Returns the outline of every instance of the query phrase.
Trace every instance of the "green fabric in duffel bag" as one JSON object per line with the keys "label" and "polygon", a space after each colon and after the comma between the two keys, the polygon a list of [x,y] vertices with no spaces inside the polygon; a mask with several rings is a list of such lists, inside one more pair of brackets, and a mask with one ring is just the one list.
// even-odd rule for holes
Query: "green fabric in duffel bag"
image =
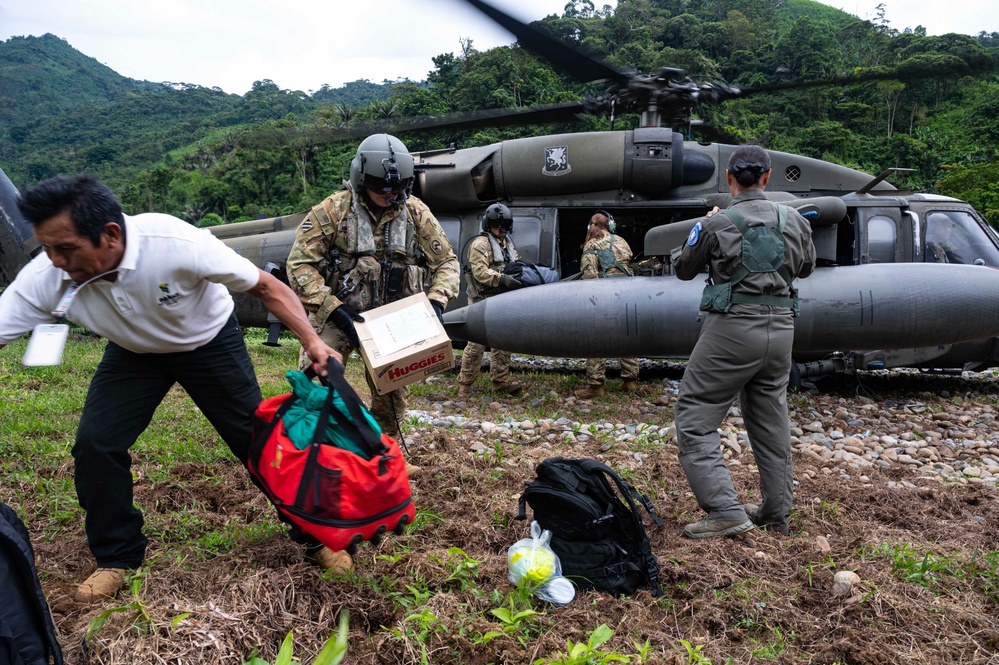
{"label": "green fabric in duffel bag", "polygon": [[[289,371],[286,375],[296,399],[295,404],[289,408],[282,418],[287,435],[297,449],[304,450],[311,445],[320,412],[331,388],[319,385],[313,381],[303,372]],[[332,419],[325,432],[324,441],[339,448],[349,451],[368,460],[370,456]],[[352,420],[348,407],[339,394],[334,394],[333,406],[349,420]],[[382,429],[366,409],[361,409],[362,413],[369,425],[379,437]]]}

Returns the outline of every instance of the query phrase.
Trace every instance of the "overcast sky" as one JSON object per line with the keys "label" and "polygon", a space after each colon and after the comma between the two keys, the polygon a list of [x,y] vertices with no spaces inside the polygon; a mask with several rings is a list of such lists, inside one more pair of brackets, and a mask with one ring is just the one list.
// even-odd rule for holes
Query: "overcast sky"
{"label": "overcast sky", "polygon": [[[376,82],[406,78],[421,80],[433,69],[432,56],[460,50],[459,38],[470,38],[479,50],[514,41],[510,35],[460,0],[230,0],[0,0],[0,38],[52,33],[121,74],[133,79],[193,83],[243,95],[256,80],[271,79],[281,88],[308,91],[360,79]],[[994,0],[883,0],[890,25],[898,30],[923,25],[930,34],[999,32],[999,3]],[[525,22],[562,12],[567,0],[492,0],[493,4]],[[873,19],[880,0],[835,0],[825,3],[866,19]]]}

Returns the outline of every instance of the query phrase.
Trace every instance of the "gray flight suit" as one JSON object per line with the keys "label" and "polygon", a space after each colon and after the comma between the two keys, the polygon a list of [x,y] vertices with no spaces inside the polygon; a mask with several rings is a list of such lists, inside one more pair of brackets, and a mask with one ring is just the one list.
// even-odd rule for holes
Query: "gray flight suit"
{"label": "gray flight suit", "polygon": [[[762,501],[754,522],[786,528],[792,506],[793,476],[786,391],[788,385],[794,329],[791,308],[757,303],[737,303],[727,313],[705,312],[699,337],[683,374],[676,411],[676,423],[680,462],[700,507],[707,512],[709,519],[725,521],[747,519],[723,457],[718,429],[737,395],[759,473]],[[674,271],[681,280],[695,279],[708,264],[714,284],[728,282],[742,263],[742,235],[727,215],[717,212],[698,221],[684,245],[673,252]],[[784,232],[784,262],[793,277],[807,277],[814,269],[815,253],[809,223],[789,207]],[[778,226],[778,207],[767,199],[759,188],[751,188],[735,198],[730,207],[742,215],[748,226]],[[789,286],[777,272],[750,273],[731,288],[734,295],[789,297]]]}

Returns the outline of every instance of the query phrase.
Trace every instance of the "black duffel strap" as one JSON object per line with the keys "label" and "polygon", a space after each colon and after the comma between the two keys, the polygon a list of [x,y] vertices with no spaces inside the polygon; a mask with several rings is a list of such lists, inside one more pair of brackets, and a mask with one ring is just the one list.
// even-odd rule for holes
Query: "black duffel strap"
{"label": "black duffel strap", "polygon": [[[325,435],[325,430],[331,416],[371,458],[386,452],[387,448],[381,441],[381,437],[370,425],[361,408],[362,401],[350,384],[346,381],[344,365],[330,356],[327,367],[327,377],[319,377],[322,383],[330,387],[317,423],[313,436],[313,445],[320,445]],[[335,394],[340,396],[347,408],[350,415],[350,420],[332,405]],[[311,379],[319,376],[311,366],[305,370],[305,375]]]}

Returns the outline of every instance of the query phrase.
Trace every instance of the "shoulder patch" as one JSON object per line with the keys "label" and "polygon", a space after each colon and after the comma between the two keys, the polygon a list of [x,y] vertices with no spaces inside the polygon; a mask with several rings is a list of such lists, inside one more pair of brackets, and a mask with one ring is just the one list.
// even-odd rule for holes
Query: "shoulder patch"
{"label": "shoulder patch", "polygon": [[306,218],[302,223],[300,227],[300,232],[307,232],[313,228],[313,224],[311,218]]}
{"label": "shoulder patch", "polygon": [[702,230],[702,222],[699,220],[691,230],[689,234],[686,242],[687,246],[695,246],[699,240],[700,235]]}
{"label": "shoulder patch", "polygon": [[439,255],[444,253],[443,246],[439,240],[435,238],[431,243],[431,249],[435,254]]}

